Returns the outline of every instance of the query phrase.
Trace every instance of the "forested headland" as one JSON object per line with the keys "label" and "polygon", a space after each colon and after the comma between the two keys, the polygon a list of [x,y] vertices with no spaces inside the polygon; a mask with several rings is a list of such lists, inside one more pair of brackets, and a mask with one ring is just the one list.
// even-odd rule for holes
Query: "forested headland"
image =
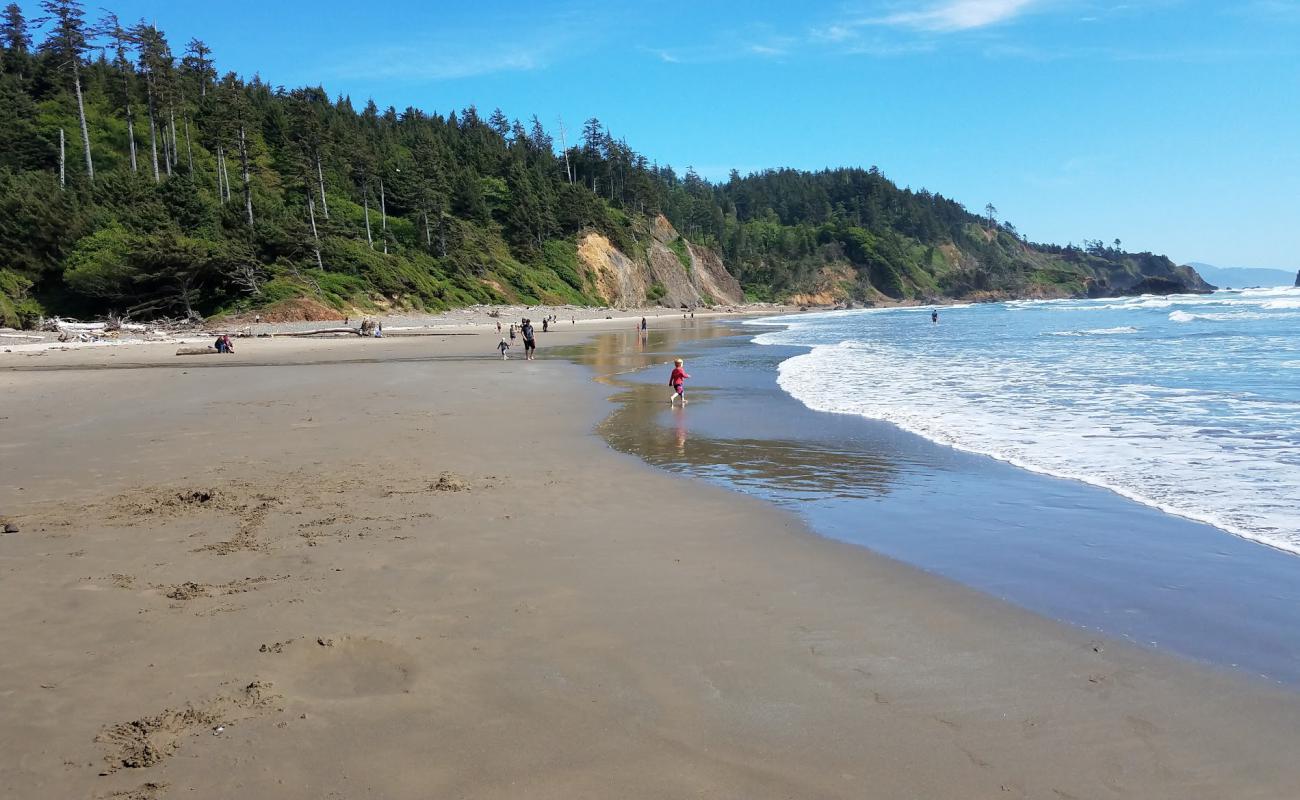
{"label": "forested headland", "polygon": [[440,309],[477,303],[588,304],[661,300],[665,289],[655,282],[637,297],[611,297],[579,244],[596,234],[635,263],[657,239],[678,254],[688,275],[694,254],[716,252],[749,299],[828,303],[1072,295],[1204,287],[1195,273],[1158,255],[1124,253],[1118,241],[1062,247],[1029,243],[989,205],[980,215],[937,193],[900,188],[876,169],[774,170],[715,182],[653,162],[592,118],[573,131],[531,115],[523,120],[471,107],[445,114],[356,103],[317,87],[289,89],[220,70],[211,48],[196,37],[179,46],[152,24],[120,20],[109,11],[94,17],[76,0],[45,0],[31,20],[17,3],[5,7],[0,32],[0,325],[31,325],[43,315],[199,316],[306,302],[328,309]]}

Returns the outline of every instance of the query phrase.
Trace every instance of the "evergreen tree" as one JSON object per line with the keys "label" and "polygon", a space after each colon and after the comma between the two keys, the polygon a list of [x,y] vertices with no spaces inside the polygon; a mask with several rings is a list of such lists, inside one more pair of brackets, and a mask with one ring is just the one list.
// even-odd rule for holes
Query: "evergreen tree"
{"label": "evergreen tree", "polygon": [[44,0],[41,5],[47,16],[37,21],[39,25],[52,24],[52,32],[42,46],[70,76],[74,87],[82,137],[87,178],[90,182],[94,182],[94,168],[88,124],[86,116],[81,77],[83,55],[90,47],[89,35],[83,7],[79,0]]}

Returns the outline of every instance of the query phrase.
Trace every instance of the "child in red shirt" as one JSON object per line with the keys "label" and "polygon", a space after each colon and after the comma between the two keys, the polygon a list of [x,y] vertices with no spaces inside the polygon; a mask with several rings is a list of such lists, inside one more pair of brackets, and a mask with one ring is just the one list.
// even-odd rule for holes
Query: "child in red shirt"
{"label": "child in red shirt", "polygon": [[670,397],[670,404],[673,404],[679,397],[683,405],[687,402],[684,393],[684,380],[691,377],[683,368],[683,360],[679,358],[675,360],[675,366],[670,376],[669,385],[673,387],[674,393]]}

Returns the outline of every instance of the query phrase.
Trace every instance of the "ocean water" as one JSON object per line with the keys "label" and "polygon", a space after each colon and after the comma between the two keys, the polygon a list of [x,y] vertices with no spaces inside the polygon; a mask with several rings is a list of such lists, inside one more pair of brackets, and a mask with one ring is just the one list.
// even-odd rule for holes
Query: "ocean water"
{"label": "ocean water", "polygon": [[810,409],[882,420],[943,445],[996,458],[1022,468],[1102,487],[1132,500],[1300,555],[1300,287],[1216,292],[1212,295],[1014,302],[941,307],[939,324],[930,323],[930,308],[878,309],[771,318],[750,323],[771,329],[757,335],[755,343],[812,348],[779,364],[779,387]]}

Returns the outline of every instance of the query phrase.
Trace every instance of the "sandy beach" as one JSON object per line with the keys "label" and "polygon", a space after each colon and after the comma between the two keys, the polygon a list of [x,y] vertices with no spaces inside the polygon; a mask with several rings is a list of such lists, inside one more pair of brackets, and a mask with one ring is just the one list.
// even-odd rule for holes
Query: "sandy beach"
{"label": "sandy beach", "polygon": [[0,354],[0,520],[18,529],[0,536],[0,750],[0,796],[19,798],[418,798],[730,797],[757,798],[1288,798],[1300,784],[1300,695],[1084,634],[857,547],[815,536],[795,517],[757,499],[658,471],[611,449],[593,430],[610,413],[609,388],[556,352],[607,328],[625,333],[629,321],[613,319],[544,334],[538,362],[494,358],[495,331],[447,329],[448,335],[325,340],[237,339],[235,355],[176,357],[174,344]]}

